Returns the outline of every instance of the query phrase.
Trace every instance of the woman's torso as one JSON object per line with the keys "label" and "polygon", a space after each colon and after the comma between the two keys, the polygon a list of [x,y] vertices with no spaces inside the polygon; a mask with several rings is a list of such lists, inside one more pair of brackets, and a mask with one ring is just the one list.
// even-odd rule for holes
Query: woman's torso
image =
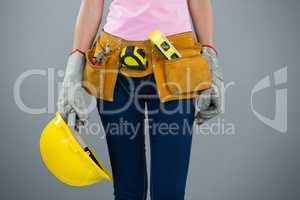
{"label": "woman's torso", "polygon": [[128,40],[147,40],[149,33],[156,29],[160,29],[164,34],[169,35],[190,31],[192,30],[190,21],[190,17],[188,9],[187,0],[113,0],[110,6],[106,24],[104,26],[104,31],[122,38]]}

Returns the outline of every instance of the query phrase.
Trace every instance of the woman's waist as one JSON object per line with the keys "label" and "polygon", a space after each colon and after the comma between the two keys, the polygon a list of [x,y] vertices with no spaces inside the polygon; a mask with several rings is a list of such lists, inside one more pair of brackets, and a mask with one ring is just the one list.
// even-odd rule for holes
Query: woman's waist
{"label": "woman's waist", "polygon": [[[145,40],[129,40],[123,37],[119,37],[118,35],[108,32],[107,31],[103,29],[100,33],[99,37],[97,41],[98,45],[101,46],[105,46],[106,43],[109,43],[109,45],[114,52],[117,48],[119,51],[123,48],[129,46],[135,46],[144,49],[147,55],[153,54],[154,55],[160,55],[160,57],[164,58],[162,54],[160,52],[151,41],[147,38]],[[177,48],[188,48],[197,45],[197,41],[192,31],[184,31],[174,34],[170,34],[166,35],[167,39]],[[153,31],[152,29],[151,32],[147,32],[147,37]]]}
{"label": "woman's waist", "polygon": [[122,38],[126,40],[134,40],[138,41],[147,40],[149,35],[153,30],[158,29],[162,31],[166,35],[173,35],[185,32],[189,32],[192,31],[192,26],[189,18],[185,19],[178,19],[174,18],[167,21],[165,20],[161,20],[147,19],[149,20],[129,18],[124,17],[122,18],[108,18],[106,23],[103,27],[104,31]]}

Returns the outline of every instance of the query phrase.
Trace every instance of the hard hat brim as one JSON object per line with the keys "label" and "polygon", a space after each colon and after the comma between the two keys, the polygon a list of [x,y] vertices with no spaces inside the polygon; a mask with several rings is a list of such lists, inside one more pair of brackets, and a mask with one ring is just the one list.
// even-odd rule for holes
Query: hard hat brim
{"label": "hard hat brim", "polygon": [[73,186],[87,186],[98,182],[104,180],[112,181],[112,176],[99,159],[96,159],[100,165],[99,167],[91,157],[90,158],[90,153],[85,151],[80,145],[74,136],[71,130],[66,123],[60,113],[56,112],[56,117],[51,120],[44,129],[40,139],[40,151],[42,159],[44,163],[51,173],[61,181],[66,184]]}

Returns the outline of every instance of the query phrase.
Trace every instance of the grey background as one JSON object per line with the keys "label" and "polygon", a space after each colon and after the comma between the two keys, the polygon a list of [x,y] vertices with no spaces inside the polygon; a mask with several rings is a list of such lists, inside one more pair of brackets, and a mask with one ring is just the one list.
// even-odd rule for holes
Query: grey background
{"label": "grey background", "polygon": [[[186,198],[190,200],[254,200],[283,200],[295,200],[300,198],[299,120],[299,42],[300,1],[296,0],[251,0],[227,0],[225,1],[214,1],[214,7],[216,26],[216,43],[220,51],[220,60],[225,72],[226,82],[234,81],[235,85],[227,91],[226,102],[226,113],[223,117],[226,123],[233,123],[235,127],[235,134],[230,136],[212,135],[195,135]],[[54,115],[50,114],[31,115],[23,112],[16,106],[13,96],[13,84],[20,74],[29,69],[45,69],[50,68],[63,69],[71,45],[73,28],[80,1],[54,0],[49,1],[31,0],[1,0],[0,5],[0,25],[1,101],[0,178],[0,199],[12,199],[51,200],[56,199],[75,200],[112,199],[112,185],[106,182],[82,189],[69,187],[59,182],[46,170],[39,156],[39,137],[43,126]],[[250,91],[259,80],[286,65],[288,66],[288,84],[281,87],[288,87],[288,132],[283,134],[265,125],[256,118],[250,109]],[[25,103],[33,107],[41,107],[47,103],[47,81],[45,77],[34,76],[25,81],[22,87],[22,97]],[[270,88],[255,99],[255,108],[265,115],[272,117],[274,113],[274,88]],[[105,141],[94,135],[84,136],[93,146],[106,163],[109,163]],[[94,123],[99,119],[94,110],[93,117]],[[106,12],[110,2],[106,1]],[[62,80],[57,76],[57,81]]]}

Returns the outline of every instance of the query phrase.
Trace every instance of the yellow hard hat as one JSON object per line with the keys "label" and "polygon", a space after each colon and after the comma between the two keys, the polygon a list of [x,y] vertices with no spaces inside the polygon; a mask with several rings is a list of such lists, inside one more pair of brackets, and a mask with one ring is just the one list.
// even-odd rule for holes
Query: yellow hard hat
{"label": "yellow hard hat", "polygon": [[70,129],[70,128],[64,120],[60,113],[56,113],[56,117],[50,121],[44,129],[40,139],[40,151],[42,159],[47,167],[51,173],[64,183],[73,186],[87,186],[98,182],[104,180],[112,181],[112,177],[108,170],[104,166],[101,161],[97,159],[93,151],[86,146],[84,148],[82,145],[78,140],[79,134],[75,131]]}

